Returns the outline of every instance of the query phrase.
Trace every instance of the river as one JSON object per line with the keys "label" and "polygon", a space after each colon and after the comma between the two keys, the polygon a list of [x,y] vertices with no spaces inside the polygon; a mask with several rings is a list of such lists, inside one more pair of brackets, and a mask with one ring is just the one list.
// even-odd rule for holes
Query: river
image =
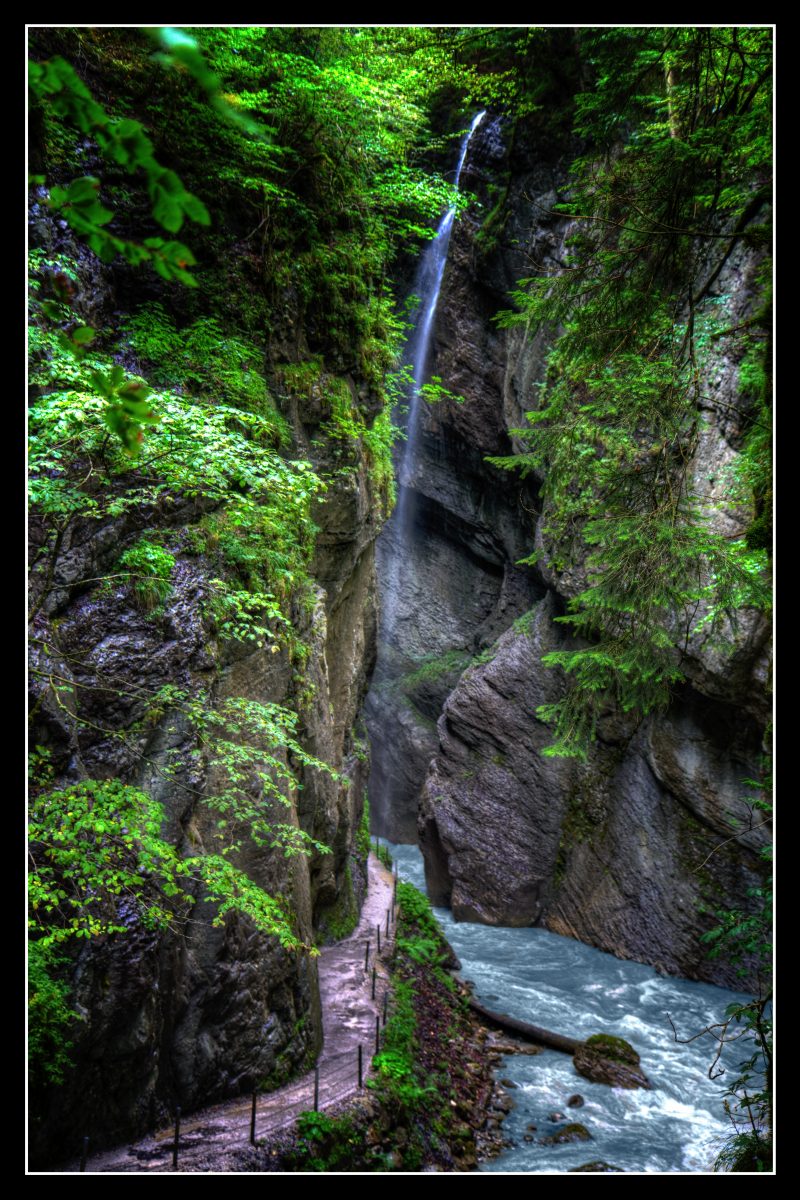
{"label": "river", "polygon": [[[732,1129],[722,1107],[726,1081],[747,1048],[727,1047],[721,1064],[728,1068],[722,1077],[711,1081],[707,1075],[717,1047],[711,1034],[687,1044],[676,1043],[667,1014],[683,1039],[720,1020],[728,1004],[747,997],[712,985],[659,975],[651,966],[623,960],[542,928],[502,928],[455,922],[449,910],[436,908],[434,912],[462,965],[461,977],[474,981],[476,995],[486,1006],[568,1036],[583,1038],[602,1031],[627,1039],[641,1055],[641,1065],[653,1085],[653,1091],[614,1089],[579,1077],[568,1055],[546,1050],[537,1056],[511,1055],[503,1059],[497,1077],[517,1085],[509,1090],[515,1104],[502,1129],[513,1145],[494,1160],[481,1164],[481,1172],[562,1173],[593,1160],[602,1160],[629,1173],[707,1173]],[[388,844],[401,878],[425,891],[422,855],[416,846]],[[556,1146],[541,1146],[539,1139],[552,1135],[565,1123],[549,1120],[556,1111],[588,1127],[592,1141]],[[577,1092],[586,1101],[582,1107],[567,1108],[567,1100]]]}

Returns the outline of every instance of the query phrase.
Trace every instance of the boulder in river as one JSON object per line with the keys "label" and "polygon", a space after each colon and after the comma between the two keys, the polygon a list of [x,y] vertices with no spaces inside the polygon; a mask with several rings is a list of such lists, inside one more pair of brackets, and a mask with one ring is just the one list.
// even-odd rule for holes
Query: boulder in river
{"label": "boulder in river", "polygon": [[576,1071],[581,1075],[595,1082],[608,1084],[615,1087],[651,1089],[652,1085],[639,1067],[640,1057],[630,1044],[623,1039],[605,1034],[597,1034],[589,1038],[574,1052],[573,1061]]}
{"label": "boulder in river", "polygon": [[623,1173],[621,1169],[607,1163],[601,1160],[596,1160],[577,1167],[569,1169],[568,1173],[579,1173],[583,1172],[587,1173],[591,1172],[596,1173]]}
{"label": "boulder in river", "polygon": [[540,1144],[545,1145],[552,1145],[569,1143],[590,1140],[592,1136],[586,1127],[579,1123],[570,1123],[551,1136],[540,1139]]}

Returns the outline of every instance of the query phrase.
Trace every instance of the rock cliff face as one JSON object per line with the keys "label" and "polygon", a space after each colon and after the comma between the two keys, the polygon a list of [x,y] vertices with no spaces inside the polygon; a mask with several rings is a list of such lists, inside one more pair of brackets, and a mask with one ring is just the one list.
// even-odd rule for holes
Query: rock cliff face
{"label": "rock cliff face", "polygon": [[[431,407],[412,479],[418,527],[417,554],[403,565],[398,627],[389,648],[383,648],[366,712],[375,756],[370,790],[387,836],[410,841],[420,837],[433,902],[450,905],[457,918],[503,924],[540,924],[620,955],[655,964],[670,973],[717,982],[737,983],[733,968],[710,961],[697,938],[717,922],[706,911],[747,906],[746,890],[758,882],[757,852],[769,836],[748,807],[745,780],[756,777],[768,715],[768,624],[748,615],[733,634],[734,652],[722,654],[698,634],[687,645],[684,683],[667,713],[639,723],[618,717],[605,720],[586,764],[540,756],[551,739],[534,710],[560,696],[560,673],[541,666],[542,654],[576,644],[553,619],[582,587],[580,565],[563,574],[513,565],[543,540],[537,526],[535,489],[488,467],[483,456],[507,454],[526,411],[534,408],[547,348],[540,335],[496,330],[491,319],[517,278],[559,260],[565,225],[550,213],[563,179],[563,160],[494,123],[478,133],[465,170],[465,185],[485,197],[487,181],[503,179],[503,204],[482,225],[465,220],[454,235],[437,318],[433,371],[467,402]],[[725,486],[741,443],[741,431],[730,415],[739,405],[736,355],[719,348],[708,360],[705,423],[695,462],[697,492],[713,500]],[[753,308],[758,255],[740,248],[729,255],[711,294],[735,327]],[[726,532],[741,535],[753,513],[728,514]],[[391,556],[391,522],[379,545],[379,556]]]}
{"label": "rock cliff face", "polygon": [[[293,765],[303,789],[289,788],[273,815],[329,847],[332,853],[286,858],[278,851],[246,841],[234,862],[271,895],[283,897],[302,942],[326,937],[358,912],[366,883],[364,849],[355,842],[362,819],[367,751],[355,728],[374,657],[376,597],[373,551],[385,500],[357,452],[347,472],[324,441],[308,445],[317,427],[303,421],[292,395],[275,383],[298,450],[336,474],[313,515],[318,530],[309,588],[290,599],[295,640],[308,648],[299,660],[287,644],[274,653],[224,636],[212,615],[213,577],[220,570],[199,527],[209,505],[173,499],[103,521],[75,519],[58,545],[47,578],[34,574],[32,654],[32,743],[47,748],[58,787],[83,779],[119,779],[144,789],[165,807],[164,837],[183,853],[212,851],[218,815],[202,802],[215,788],[214,770],[198,753],[197,733],[180,710],[160,711],[153,698],[166,686],[209,698],[211,713],[232,699],[284,706],[299,713],[297,736],[306,752],[335,768],[339,776]],[[134,1135],[166,1118],[177,1102],[187,1110],[252,1089],[275,1086],[312,1061],[321,1045],[322,1030],[315,962],[307,953],[289,952],[235,913],[214,925],[217,909],[199,898],[180,925],[166,934],[144,929],[131,910],[128,933],[86,942],[71,964],[72,1005],[83,1020],[74,1024],[72,1068],[54,1098],[42,1097],[32,1127],[32,1158],[47,1162],[73,1153],[87,1133],[96,1149]],[[155,612],[144,612],[119,572],[119,557],[145,530],[158,532],[174,556],[170,595]],[[59,234],[53,244],[78,263],[78,295],[102,295],[113,307],[115,276],[104,268],[101,287],[91,257]],[[31,528],[34,558],[45,535],[34,517]],[[99,312],[84,298],[84,319],[100,322]]]}

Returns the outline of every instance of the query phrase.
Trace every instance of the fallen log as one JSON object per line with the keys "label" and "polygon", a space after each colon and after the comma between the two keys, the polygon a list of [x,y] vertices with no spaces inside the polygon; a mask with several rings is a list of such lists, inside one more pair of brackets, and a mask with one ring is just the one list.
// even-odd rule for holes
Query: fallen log
{"label": "fallen log", "polygon": [[516,1036],[571,1055],[584,1044],[582,1040],[567,1037],[488,1009],[471,996],[469,1002],[472,1009],[486,1021]]}

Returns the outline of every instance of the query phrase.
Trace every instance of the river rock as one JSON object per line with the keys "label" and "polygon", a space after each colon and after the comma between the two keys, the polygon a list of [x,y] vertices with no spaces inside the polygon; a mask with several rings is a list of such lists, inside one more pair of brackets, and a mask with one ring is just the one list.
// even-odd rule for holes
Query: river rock
{"label": "river rock", "polygon": [[583,1097],[578,1094],[574,1094],[568,1099],[567,1104],[568,1107],[579,1107],[584,1105],[585,1101]]}
{"label": "river rock", "polygon": [[652,1085],[639,1067],[640,1057],[631,1045],[623,1039],[603,1034],[591,1036],[575,1053],[572,1060],[576,1071],[593,1082],[604,1083],[614,1087],[651,1089]]}
{"label": "river rock", "polygon": [[620,1169],[601,1160],[596,1160],[589,1163],[583,1164],[578,1167],[569,1169],[569,1173],[625,1173]]}
{"label": "river rock", "polygon": [[540,1145],[548,1145],[565,1144],[575,1142],[590,1140],[592,1136],[586,1127],[579,1123],[572,1123],[550,1136],[540,1139]]}

